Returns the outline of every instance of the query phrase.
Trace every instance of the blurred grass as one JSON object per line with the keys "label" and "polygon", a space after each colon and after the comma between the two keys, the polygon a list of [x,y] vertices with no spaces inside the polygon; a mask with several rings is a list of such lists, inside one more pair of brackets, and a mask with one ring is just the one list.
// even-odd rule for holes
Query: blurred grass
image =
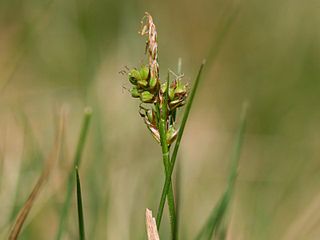
{"label": "blurred grass", "polygon": [[[236,138],[232,152],[231,159],[231,166],[229,175],[228,182],[226,189],[222,195],[219,199],[218,203],[216,203],[207,220],[205,224],[195,238],[196,240],[207,239],[209,240],[213,238],[214,234],[217,236],[219,230],[223,227],[227,227],[222,224],[228,225],[222,222],[228,217],[226,217],[228,209],[230,209],[230,203],[232,199],[235,188],[236,179],[238,174],[238,169],[241,153],[241,151],[244,139],[245,131],[247,119],[246,120],[247,113],[248,103],[244,103],[242,109],[240,120],[239,128],[237,132]],[[226,235],[225,237],[222,239],[226,239]]]}
{"label": "blurred grass", "polygon": [[57,129],[57,133],[55,138],[55,142],[52,148],[52,150],[47,158],[41,174],[38,179],[27,199],[24,203],[19,212],[15,218],[14,224],[12,225],[8,239],[10,240],[14,240],[18,239],[23,226],[32,208],[35,204],[35,202],[38,197],[43,186],[48,179],[52,171],[56,161],[60,158],[60,152],[64,130],[65,120],[65,114],[63,108],[62,108],[60,113],[60,117],[59,126]]}
{"label": "blurred grass", "polygon": [[[71,203],[71,199],[73,190],[77,185],[77,198],[81,197],[80,181],[78,177],[78,172],[77,172],[76,185],[74,180],[74,169],[80,167],[82,156],[84,149],[88,133],[91,119],[92,115],[92,110],[89,108],[85,108],[83,116],[83,122],[81,127],[77,146],[73,162],[72,169],[69,174],[68,179],[66,184],[67,184],[65,200],[62,207],[60,211],[60,218],[59,225],[56,237],[57,240],[61,239],[65,230],[67,225],[66,222]],[[79,219],[80,239],[84,239],[84,233],[83,218],[82,223]],[[78,213],[79,215],[79,199],[78,201]],[[81,231],[81,227],[83,227],[83,231]],[[82,204],[80,207],[82,211]],[[79,218],[80,220],[80,215]]]}
{"label": "blurred grass", "polygon": [[[64,186],[71,162],[70,153],[74,152],[83,107],[90,105],[95,113],[81,168],[82,184],[87,237],[94,239],[140,239],[145,234],[144,223],[145,206],[156,210],[163,181],[160,154],[136,111],[137,107],[122,87],[127,87],[126,78],[117,73],[126,66],[136,66],[143,58],[144,43],[137,34],[140,19],[146,10],[152,14],[158,28],[161,75],[165,73],[167,68],[174,68],[178,57],[183,58],[183,71],[192,87],[191,78],[227,23],[228,17],[237,13],[219,52],[215,55],[214,66],[209,66],[199,90],[181,147],[180,214],[180,239],[190,239],[203,224],[208,213],[223,191],[228,177],[228,161],[236,120],[243,100],[247,98],[251,102],[246,139],[231,214],[231,237],[241,239],[281,239],[291,234],[291,229],[304,224],[298,219],[306,219],[310,227],[301,229],[296,239],[315,239],[319,232],[319,209],[307,210],[318,195],[319,183],[319,132],[320,54],[318,2],[293,0],[275,1],[243,1],[201,0],[196,2],[187,0],[150,2],[146,1],[80,0],[75,1],[3,0],[0,4],[0,89],[0,132],[2,137],[0,144],[0,239],[7,234],[8,222],[17,211],[29,193],[24,185],[32,186],[41,170],[40,158],[49,152],[52,141],[55,109],[66,102],[69,109],[62,160],[58,164],[32,212],[20,239],[45,239],[56,234],[59,220],[59,208],[65,196]],[[76,205],[71,205],[65,238],[72,239],[78,235]],[[169,236],[169,224],[163,221],[161,234],[164,240]],[[21,109],[28,122],[16,115],[17,109]],[[202,208],[196,206],[200,201]]]}

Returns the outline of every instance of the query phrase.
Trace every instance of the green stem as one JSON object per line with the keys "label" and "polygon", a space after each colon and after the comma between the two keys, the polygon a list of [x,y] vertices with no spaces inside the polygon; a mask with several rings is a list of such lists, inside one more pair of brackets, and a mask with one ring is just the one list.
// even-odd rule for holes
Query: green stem
{"label": "green stem", "polygon": [[[160,227],[162,216],[165,200],[167,195],[167,197],[169,210],[172,239],[175,239],[175,233],[174,233],[176,228],[175,226],[176,220],[176,216],[174,198],[174,194],[171,182],[170,180],[170,185],[167,194],[161,197],[159,207],[162,207],[162,209],[158,209],[157,220],[157,226],[159,231]],[[162,149],[163,161],[165,169],[165,181],[167,181],[167,178],[170,177],[169,172],[171,167],[169,149],[168,145],[166,141],[166,123],[161,117],[159,126],[160,128],[160,136]]]}
{"label": "green stem", "polygon": [[[167,103],[168,99],[169,79],[169,74],[168,72],[167,85],[167,90],[165,94],[164,93],[164,98],[161,107],[161,112],[159,104],[157,106],[157,110],[159,114],[160,112],[159,128],[161,145],[162,149],[163,161],[165,169],[165,180],[166,182],[168,177],[171,178],[171,174],[170,176],[169,173],[171,167],[170,156],[169,145],[168,145],[166,136],[167,132]],[[160,229],[161,220],[166,196],[167,196],[170,219],[171,231],[172,237],[170,239],[175,240],[176,220],[176,215],[174,198],[174,194],[171,182],[170,180],[170,185],[167,194],[161,197],[156,221],[158,230]]]}

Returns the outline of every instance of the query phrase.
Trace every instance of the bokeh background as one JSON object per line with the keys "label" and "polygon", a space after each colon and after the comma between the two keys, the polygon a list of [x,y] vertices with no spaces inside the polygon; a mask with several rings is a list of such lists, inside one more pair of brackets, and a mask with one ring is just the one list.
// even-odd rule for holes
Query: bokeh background
{"label": "bokeh background", "polygon": [[[202,60],[207,57],[207,64],[184,135],[179,156],[180,239],[192,239],[201,227],[226,186],[230,164],[230,157],[243,101],[249,101],[248,125],[240,163],[235,195],[228,213],[228,239],[258,240],[271,239],[319,239],[320,231],[320,150],[320,13],[320,2],[315,0],[271,0],[267,1],[251,0],[146,1],[104,0],[1,0],[0,5],[0,226],[1,239],[5,239],[16,215],[34,186],[52,146],[60,107],[65,104],[68,112],[62,153],[30,214],[21,235],[21,239],[54,239],[58,226],[59,218],[66,191],[66,177],[70,170],[81,125],[84,107],[90,106],[94,113],[80,171],[83,189],[86,230],[88,239],[145,239],[144,213],[146,206],[156,212],[164,179],[160,148],[146,128],[138,113],[138,100],[132,99],[127,90],[130,86],[126,77],[119,73],[123,68],[139,66],[144,60],[145,39],[139,36],[140,21],[146,10],[152,14],[158,30],[160,71],[163,79],[168,69],[177,70],[178,57],[182,57],[182,70],[185,75],[184,80],[192,85]],[[64,239],[78,239],[76,202],[73,198]],[[168,239],[169,227],[166,213],[161,231],[162,239]]]}

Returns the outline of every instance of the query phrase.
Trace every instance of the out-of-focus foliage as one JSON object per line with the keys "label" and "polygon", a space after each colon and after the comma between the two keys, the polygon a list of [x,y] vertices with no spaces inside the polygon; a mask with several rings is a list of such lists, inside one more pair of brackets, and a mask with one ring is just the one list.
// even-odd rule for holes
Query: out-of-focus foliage
{"label": "out-of-focus foliage", "polygon": [[[127,78],[118,73],[126,67],[139,67],[144,60],[145,41],[137,34],[145,10],[152,14],[158,29],[160,77],[165,80],[167,68],[176,71],[178,58],[182,57],[182,71],[191,85],[203,57],[209,60],[187,124],[178,159],[181,173],[180,239],[192,239],[208,217],[213,205],[217,202],[227,183],[230,155],[242,102],[249,101],[248,124],[232,206],[229,211],[230,227],[227,232],[232,239],[316,239],[319,234],[320,209],[318,205],[320,178],[320,100],[320,18],[318,1],[285,0],[281,1],[237,0],[162,1],[86,0],[63,1],[59,0],[1,0],[0,5],[0,136],[0,239],[4,238],[18,211],[27,197],[41,172],[45,158],[53,145],[58,110],[62,104],[67,104],[68,112],[62,155],[31,212],[20,239],[54,239],[66,190],[66,179],[70,170],[78,136],[84,107],[90,105],[93,110],[93,119],[80,170],[87,239],[141,239],[145,234],[144,214],[146,206],[155,211],[159,200],[164,179],[160,152],[137,113],[138,103],[131,100]],[[76,200],[74,199],[65,234],[65,240],[78,238]],[[159,235],[164,239],[169,235],[169,223],[165,221]],[[231,18],[234,18],[222,42],[216,44]]]}

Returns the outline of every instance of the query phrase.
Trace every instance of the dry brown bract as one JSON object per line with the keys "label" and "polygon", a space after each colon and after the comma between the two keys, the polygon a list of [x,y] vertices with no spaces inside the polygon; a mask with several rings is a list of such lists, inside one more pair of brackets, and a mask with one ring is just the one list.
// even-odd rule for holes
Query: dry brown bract
{"label": "dry brown bract", "polygon": [[148,209],[146,209],[146,226],[147,230],[148,240],[160,240],[159,235],[157,229],[155,218],[153,218],[152,213],[152,211]]}

